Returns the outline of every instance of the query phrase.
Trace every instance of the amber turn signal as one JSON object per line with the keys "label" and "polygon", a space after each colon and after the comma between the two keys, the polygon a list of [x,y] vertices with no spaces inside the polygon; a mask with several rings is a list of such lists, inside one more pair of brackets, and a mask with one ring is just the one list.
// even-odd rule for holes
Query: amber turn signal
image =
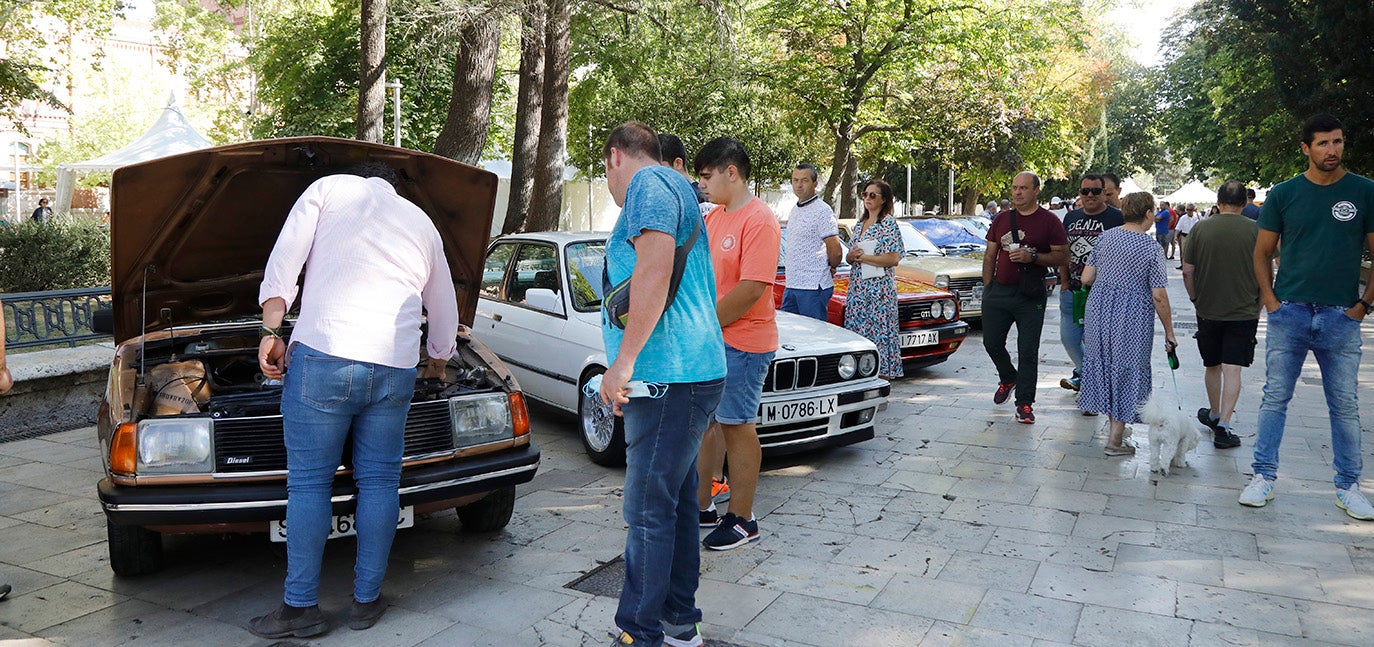
{"label": "amber turn signal", "polygon": [[524,398],[522,393],[516,392],[508,395],[512,420],[514,436],[517,437],[528,434],[530,430],[530,424],[529,417]]}
{"label": "amber turn signal", "polygon": [[111,443],[110,458],[110,467],[112,473],[125,476],[132,476],[136,474],[137,458],[137,423],[122,423],[117,428]]}

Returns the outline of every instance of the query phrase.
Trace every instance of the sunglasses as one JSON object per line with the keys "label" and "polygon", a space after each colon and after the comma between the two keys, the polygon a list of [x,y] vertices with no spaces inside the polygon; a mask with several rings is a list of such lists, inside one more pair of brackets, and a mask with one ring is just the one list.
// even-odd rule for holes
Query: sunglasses
{"label": "sunglasses", "polygon": [[874,199],[879,199],[882,197],[881,194],[872,192],[868,192],[861,194],[861,197],[865,199],[873,198]]}
{"label": "sunglasses", "polygon": [[1079,192],[1083,195],[1099,195],[1103,193],[1104,189],[1102,188],[1081,188]]}

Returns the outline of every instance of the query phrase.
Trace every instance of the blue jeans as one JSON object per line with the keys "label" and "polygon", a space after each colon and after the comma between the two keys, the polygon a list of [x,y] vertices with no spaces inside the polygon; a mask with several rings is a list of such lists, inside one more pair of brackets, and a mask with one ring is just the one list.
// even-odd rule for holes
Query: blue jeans
{"label": "blue jeans", "polygon": [[662,644],[665,626],[684,626],[699,622],[703,617],[695,602],[700,570],[696,461],[704,433],[720,399],[724,380],[718,379],[705,382],[670,384],[662,398],[635,397],[622,406],[627,459],[623,508],[624,517],[629,526],[625,552],[626,575],[615,619],[618,626],[634,638],[636,643],[653,647]]}
{"label": "blue jeans", "polygon": [[754,353],[738,350],[726,343],[726,358],[727,372],[721,398],[714,416],[715,421],[727,425],[737,425],[754,423],[758,420],[762,391],[767,373],[776,352]]}
{"label": "blue jeans", "polygon": [[281,404],[288,469],[287,540],[287,572],[284,601],[295,608],[317,604],[322,559],[332,517],[331,487],[351,430],[353,475],[358,491],[356,514],[357,542],[354,600],[365,603],[378,599],[399,514],[399,482],[404,444],[404,426],[415,388],[416,368],[403,369],[337,358],[298,343],[292,344]]}
{"label": "blue jeans", "polygon": [[1309,350],[1313,353],[1319,365],[1331,424],[1334,482],[1338,488],[1348,488],[1357,483],[1362,467],[1360,424],[1357,400],[1357,384],[1362,340],[1359,322],[1346,316],[1343,307],[1284,302],[1278,310],[1268,314],[1268,327],[1266,347],[1266,379],[1258,419],[1258,436],[1255,444],[1253,470],[1271,480],[1276,479],[1279,449],[1286,421],[1286,410]]}
{"label": "blue jeans", "polygon": [[1061,318],[1060,323],[1060,339],[1074,367],[1073,372],[1074,376],[1080,375],[1083,362],[1084,348],[1083,343],[1084,327],[1076,323],[1074,315],[1074,295],[1072,291],[1066,290],[1061,286],[1059,297]]}
{"label": "blue jeans", "polygon": [[822,321],[828,321],[828,306],[833,293],[833,287],[829,288],[811,289],[803,289],[785,288],[780,309],[784,311],[809,317]]}

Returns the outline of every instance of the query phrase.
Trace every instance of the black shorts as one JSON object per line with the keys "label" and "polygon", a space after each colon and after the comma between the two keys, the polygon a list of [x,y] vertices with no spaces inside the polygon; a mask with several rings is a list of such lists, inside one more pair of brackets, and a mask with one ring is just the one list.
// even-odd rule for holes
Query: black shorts
{"label": "black shorts", "polygon": [[1217,321],[1198,318],[1198,331],[1195,336],[1204,367],[1210,367],[1225,364],[1247,367],[1253,363],[1258,319],[1235,321]]}

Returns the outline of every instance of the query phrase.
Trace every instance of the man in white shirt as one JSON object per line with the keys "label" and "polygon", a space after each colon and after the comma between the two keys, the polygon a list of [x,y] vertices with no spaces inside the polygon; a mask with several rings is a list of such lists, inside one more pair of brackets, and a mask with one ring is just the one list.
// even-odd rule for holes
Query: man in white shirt
{"label": "man in white shirt", "polygon": [[[439,233],[427,213],[397,193],[397,172],[382,163],[366,163],[313,182],[291,208],[267,263],[259,296],[264,312],[258,362],[265,377],[284,380],[281,406],[287,455],[287,574],[282,605],[274,612],[251,620],[250,631],[264,638],[309,637],[329,629],[317,603],[322,559],[332,513],[331,488],[346,443],[351,436],[353,475],[358,491],[356,512],[357,552],[350,629],[365,629],[375,624],[387,607],[380,590],[399,513],[399,483],[405,424],[416,383],[422,306],[428,315],[426,377],[443,378],[446,362],[456,350],[458,318],[455,290]],[[297,278],[306,266],[299,318],[289,332],[283,329],[284,314],[297,295]]]}
{"label": "man in white shirt", "polygon": [[785,287],[781,310],[826,321],[828,305],[833,292],[833,274],[841,259],[841,249],[838,239],[837,221],[833,211],[817,194],[818,174],[813,164],[798,164],[792,175],[792,189],[799,199],[787,222],[786,234]]}

